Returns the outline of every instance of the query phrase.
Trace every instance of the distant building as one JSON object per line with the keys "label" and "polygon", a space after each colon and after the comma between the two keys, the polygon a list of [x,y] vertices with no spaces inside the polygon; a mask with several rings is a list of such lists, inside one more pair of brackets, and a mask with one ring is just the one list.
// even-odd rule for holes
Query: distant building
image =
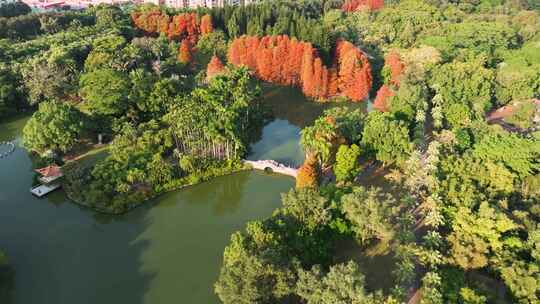
{"label": "distant building", "polygon": [[58,8],[62,6],[68,6],[74,9],[83,9],[89,7],[90,5],[109,4],[122,4],[132,2],[131,0],[21,0],[28,5],[36,11],[43,11],[52,10]]}
{"label": "distant building", "polygon": [[250,4],[257,1],[255,0],[144,0],[145,3],[152,3],[158,5],[164,5],[175,8],[192,8],[205,7],[209,8],[222,7],[226,5],[237,6],[235,5]]}
{"label": "distant building", "polygon": [[[252,4],[258,0],[21,0],[34,9],[44,10],[57,8],[64,5],[68,5],[73,8],[78,9],[85,8],[91,5],[108,4],[121,4],[131,2],[136,4],[141,3],[151,3],[157,5],[163,5],[175,8],[192,8],[205,7],[209,8],[222,7],[226,4],[232,6]],[[7,0],[11,2],[16,0]]]}
{"label": "distant building", "polygon": [[184,8],[189,7],[190,0],[164,0],[164,2],[163,4],[169,7],[178,8]]}
{"label": "distant building", "polygon": [[145,0],[144,3],[149,3],[157,5],[167,4],[163,1],[165,0]]}

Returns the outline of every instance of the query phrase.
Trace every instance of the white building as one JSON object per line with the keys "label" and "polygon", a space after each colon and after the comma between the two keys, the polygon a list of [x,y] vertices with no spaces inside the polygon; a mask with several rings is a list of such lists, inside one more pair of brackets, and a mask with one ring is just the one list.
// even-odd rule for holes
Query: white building
{"label": "white building", "polygon": [[145,3],[153,3],[157,5],[163,4],[170,7],[179,8],[189,8],[208,7],[206,8],[222,7],[226,4],[233,6],[244,4],[249,4],[255,2],[255,0],[144,0]]}

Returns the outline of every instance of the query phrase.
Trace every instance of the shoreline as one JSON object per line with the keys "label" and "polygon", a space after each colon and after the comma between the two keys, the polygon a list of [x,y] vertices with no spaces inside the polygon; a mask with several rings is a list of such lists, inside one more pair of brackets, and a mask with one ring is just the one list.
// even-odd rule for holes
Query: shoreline
{"label": "shoreline", "polygon": [[184,188],[197,185],[202,184],[209,181],[214,178],[231,175],[239,172],[251,170],[253,169],[248,167],[232,171],[225,174],[215,176],[209,179],[205,180],[195,183],[186,184],[170,189],[157,193],[130,207],[123,211],[119,212],[115,212],[105,209],[93,206],[73,198],[69,192],[65,188],[64,191],[68,199],[76,205],[82,207],[89,209],[98,213],[107,215],[116,216],[127,214],[135,209],[144,205],[149,201],[167,193],[183,189]]}
{"label": "shoreline", "polygon": [[248,164],[248,165],[241,169],[235,170],[225,174],[215,176],[206,180],[201,181],[196,183],[187,184],[167,190],[157,193],[135,205],[132,206],[121,212],[115,212],[111,211],[101,208],[90,205],[73,198],[69,192],[65,188],[63,190],[67,197],[72,203],[76,205],[104,215],[117,216],[123,215],[128,213],[138,208],[143,206],[151,200],[155,199],[162,195],[175,191],[181,190],[185,188],[193,186],[198,185],[211,181],[212,179],[232,175],[240,172],[249,171],[260,171],[270,175],[276,175],[288,177],[293,177],[289,175],[276,172],[269,173],[264,170],[257,169]]}

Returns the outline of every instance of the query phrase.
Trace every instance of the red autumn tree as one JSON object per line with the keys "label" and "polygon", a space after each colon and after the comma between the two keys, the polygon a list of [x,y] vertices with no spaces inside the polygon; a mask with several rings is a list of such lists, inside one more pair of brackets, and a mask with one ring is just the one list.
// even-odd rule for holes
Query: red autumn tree
{"label": "red autumn tree", "polygon": [[310,47],[305,47],[304,51],[302,63],[302,71],[301,76],[302,86],[302,90],[305,95],[311,97],[315,97],[314,93],[313,64],[313,49]]}
{"label": "red autumn tree", "polygon": [[383,85],[378,91],[375,99],[373,105],[374,108],[382,112],[387,112],[389,109],[389,105],[388,105],[390,97],[394,96],[394,93],[390,87],[386,85]]}
{"label": "red autumn tree", "polygon": [[157,18],[157,31],[160,33],[168,34],[168,28],[170,23],[170,19],[168,15],[164,14],[163,14]]}
{"label": "red autumn tree", "polygon": [[371,88],[372,83],[371,68],[366,55],[351,43],[340,39],[337,44],[334,60],[338,68],[338,90],[347,97],[356,102],[361,101],[369,96],[369,91]]}
{"label": "red autumn tree", "polygon": [[331,97],[332,97],[338,94],[338,74],[335,68],[333,68],[329,70],[328,75],[329,73],[328,80],[328,96]]}
{"label": "red autumn tree", "polygon": [[259,78],[265,80],[271,80],[273,66],[272,65],[272,51],[269,49],[262,46],[257,50],[257,57],[256,55],[257,62],[257,67],[256,71]]}
{"label": "red autumn tree", "polygon": [[346,12],[353,12],[360,9],[365,8],[369,9],[370,10],[376,10],[381,9],[384,5],[384,0],[347,0],[342,6],[342,10]]}
{"label": "red autumn tree", "polygon": [[213,29],[212,19],[210,15],[206,14],[201,18],[200,27],[200,33],[203,35],[210,33],[214,30]]}
{"label": "red autumn tree", "polygon": [[198,18],[195,12],[190,14],[188,14],[188,18],[187,37],[192,45],[195,45],[197,43],[200,33],[200,26],[198,23]]}
{"label": "red autumn tree", "polygon": [[212,31],[212,25],[211,18],[208,14],[202,18],[200,23],[195,13],[184,13],[170,17],[158,9],[145,12],[135,12],[130,15],[135,26],[149,34],[166,34],[169,39],[172,40],[180,41],[188,39],[192,46],[196,44],[200,35],[203,31],[207,33]]}
{"label": "red autumn tree", "polygon": [[324,71],[326,71],[326,67],[323,67],[322,60],[318,57],[314,60],[313,65],[313,74],[312,78],[313,84],[312,83],[313,96],[321,98],[325,98],[326,96],[326,92],[323,88],[323,83],[326,81],[323,78]]}
{"label": "red autumn tree", "polygon": [[288,47],[290,43],[288,36],[273,36],[276,38],[275,45],[272,49],[272,73],[270,81],[275,83],[279,83],[283,84],[287,83],[287,75],[285,69],[286,62],[289,55]]}
{"label": "red autumn tree", "polygon": [[392,50],[388,54],[385,59],[385,67],[389,69],[390,71],[390,82],[395,85],[399,87],[400,77],[403,73],[405,69],[405,65],[404,64],[401,60],[400,56],[396,51]]}
{"label": "red autumn tree", "polygon": [[138,28],[144,31],[149,34],[158,33],[159,27],[159,22],[164,18],[168,18],[168,15],[162,15],[161,11],[157,10],[153,10],[145,12],[136,12],[131,15],[134,25]]}
{"label": "red autumn tree", "polygon": [[222,73],[225,69],[225,68],[220,59],[215,55],[211,58],[206,70],[207,80],[209,80],[215,76]]}
{"label": "red autumn tree", "polygon": [[347,97],[354,101],[362,101],[368,96],[372,82],[370,65],[365,54],[349,42],[341,41],[337,44],[334,61],[334,66],[329,69],[323,62],[316,49],[309,43],[298,41],[287,36],[266,36],[261,38],[254,36],[243,36],[234,40],[229,47],[228,56],[229,62],[234,65],[245,65],[260,79],[269,82],[300,87],[305,95],[313,98],[320,99],[342,95]]}
{"label": "red autumn tree", "polygon": [[178,61],[184,64],[187,64],[191,62],[192,58],[191,49],[189,41],[187,39],[183,39],[185,40],[182,40],[179,50],[178,59]]}
{"label": "red autumn tree", "polygon": [[244,42],[244,40],[240,39],[235,39],[231,44],[229,47],[228,52],[228,60],[230,64],[238,66],[243,64],[241,59],[245,49]]}
{"label": "red autumn tree", "polygon": [[177,15],[172,18],[172,21],[169,27],[167,35],[169,39],[174,40],[178,40],[182,39],[187,31],[187,21],[184,14],[180,14],[182,15]]}

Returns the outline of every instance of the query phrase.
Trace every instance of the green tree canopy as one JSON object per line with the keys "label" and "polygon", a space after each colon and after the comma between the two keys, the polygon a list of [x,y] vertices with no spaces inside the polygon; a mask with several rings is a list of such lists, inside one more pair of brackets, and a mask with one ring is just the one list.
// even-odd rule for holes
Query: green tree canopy
{"label": "green tree canopy", "polygon": [[0,117],[1,117],[9,113],[12,113],[21,108],[25,105],[24,97],[21,91],[20,87],[21,83],[17,76],[11,69],[4,65],[0,64]]}
{"label": "green tree canopy", "polygon": [[80,91],[89,109],[97,113],[107,115],[119,115],[125,113],[129,106],[128,100],[128,96],[131,90],[129,78],[123,73],[108,69],[100,69],[82,75],[80,82]]}
{"label": "green tree canopy", "polygon": [[412,150],[412,145],[410,142],[407,126],[401,121],[392,119],[391,114],[374,111],[368,114],[362,136],[362,145],[370,152],[375,154],[376,158],[386,164],[390,164],[395,163],[400,164],[407,160]]}
{"label": "green tree canopy", "polygon": [[355,187],[352,193],[344,195],[341,200],[342,209],[346,217],[352,224],[352,229],[355,233],[358,240],[363,244],[367,245],[374,241],[383,243],[387,245],[393,238],[395,233],[393,220],[399,211],[396,201],[388,194],[382,193],[380,189],[373,188],[368,190],[362,187]]}
{"label": "green tree canopy", "polygon": [[15,1],[11,2],[4,2],[0,4],[0,17],[7,17],[7,18],[20,16],[21,15],[25,15],[30,13],[31,12],[31,8],[25,3],[21,1]]}
{"label": "green tree canopy", "polygon": [[359,167],[358,160],[361,153],[360,148],[354,144],[350,146],[345,145],[341,145],[338,150],[336,156],[336,162],[334,166],[334,173],[338,182],[345,182],[352,181],[361,171]]}
{"label": "green tree canopy", "polygon": [[49,149],[58,150],[65,152],[71,149],[79,140],[84,128],[84,118],[83,114],[70,104],[54,101],[48,101],[40,104],[38,111],[34,113],[23,129],[23,140],[24,144],[27,148],[41,152]]}
{"label": "green tree canopy", "polygon": [[297,294],[308,304],[357,304],[366,303],[367,296],[364,287],[364,276],[360,271],[358,265],[351,261],[346,264],[339,264],[331,266],[328,272],[325,275],[319,266],[315,266],[309,271],[299,270],[298,277],[298,281],[296,286]]}
{"label": "green tree canopy", "polygon": [[473,120],[484,120],[485,113],[492,108],[493,104],[494,90],[494,73],[483,66],[482,61],[478,61],[460,62],[456,61],[451,63],[446,64],[435,70],[433,76],[430,80],[430,86],[435,89],[436,95],[433,101],[435,108],[441,108],[445,123],[451,127],[468,126]]}

